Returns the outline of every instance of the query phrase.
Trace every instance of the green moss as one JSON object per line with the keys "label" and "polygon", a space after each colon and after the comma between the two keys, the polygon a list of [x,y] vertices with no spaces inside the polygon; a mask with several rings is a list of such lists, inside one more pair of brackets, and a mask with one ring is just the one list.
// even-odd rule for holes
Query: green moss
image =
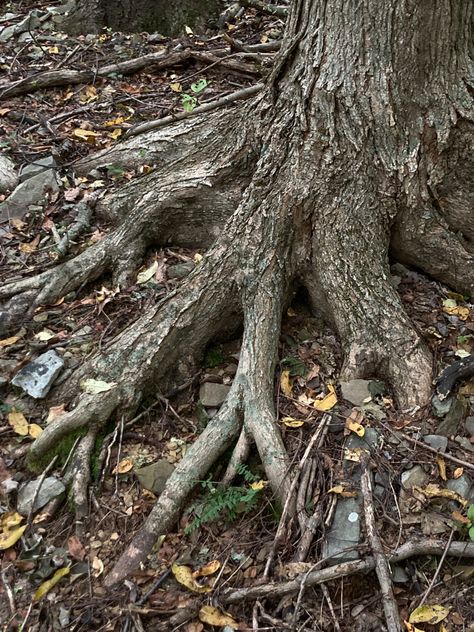
{"label": "green moss", "polygon": [[56,454],[58,458],[57,465],[64,465],[77,439],[84,437],[88,429],[84,428],[76,431],[70,434],[59,442],[58,443],[55,448],[40,456],[36,456],[30,451],[27,457],[27,465],[28,469],[35,473],[41,473],[49,464]]}

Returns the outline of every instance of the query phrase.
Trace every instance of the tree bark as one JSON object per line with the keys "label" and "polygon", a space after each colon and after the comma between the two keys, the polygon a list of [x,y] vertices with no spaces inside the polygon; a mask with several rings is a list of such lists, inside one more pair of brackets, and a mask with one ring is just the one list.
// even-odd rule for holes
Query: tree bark
{"label": "tree bark", "polygon": [[[10,298],[3,315],[5,323],[12,314],[31,313],[38,304],[50,302],[110,269],[121,287],[134,275],[146,247],[162,243],[213,244],[205,258],[180,289],[146,312],[52,394],[62,401],[72,401],[68,413],[48,426],[32,447],[32,458],[43,458],[65,434],[79,428],[98,428],[117,412],[132,414],[144,393],[160,389],[198,363],[205,345],[232,323],[243,323],[243,347],[236,376],[225,405],[177,468],[146,523],[106,580],[115,585],[143,561],[157,536],[171,528],[193,486],[243,431],[255,442],[275,495],[283,503],[291,483],[287,456],[274,419],[273,378],[281,315],[286,299],[294,285],[306,286],[313,306],[334,325],[345,351],[343,377],[383,377],[391,386],[401,407],[426,404],[431,392],[432,364],[430,352],[402,307],[399,296],[390,283],[389,253],[463,292],[474,289],[472,197],[473,193],[473,75],[471,40],[474,8],[471,2],[412,0],[362,0],[356,3],[339,0],[293,0],[282,48],[262,93],[252,101],[214,115],[186,120],[144,136],[125,140],[115,152],[100,153],[77,170],[109,163],[135,164],[152,156],[158,170],[104,199],[99,210],[108,212],[118,224],[105,240],[57,268],[0,289],[0,298]],[[110,392],[76,397],[80,378],[88,376],[117,384]]]}
{"label": "tree bark", "polygon": [[217,17],[221,4],[220,0],[174,0],[170,3],[166,0],[116,0],[112,2],[105,0],[78,0],[69,14],[61,23],[61,27],[69,33],[75,35],[86,33],[100,33],[102,29],[108,28],[113,31],[132,32],[158,32],[166,36],[174,36],[183,32],[184,26],[192,27],[204,24],[206,20]]}

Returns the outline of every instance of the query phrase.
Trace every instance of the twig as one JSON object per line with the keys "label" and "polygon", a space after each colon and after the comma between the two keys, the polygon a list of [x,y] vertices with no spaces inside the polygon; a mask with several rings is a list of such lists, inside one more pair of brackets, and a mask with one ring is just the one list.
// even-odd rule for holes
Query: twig
{"label": "twig", "polygon": [[27,522],[28,526],[31,522],[31,519],[34,512],[34,507],[39,494],[39,492],[42,486],[47,474],[53,467],[59,455],[55,455],[49,464],[44,470],[41,475],[35,490],[32,501],[31,506],[27,518]]}
{"label": "twig", "polygon": [[341,629],[334,609],[328,588],[327,588],[326,584],[322,583],[321,588],[327,603],[333,620],[334,628],[337,632],[341,632]]}
{"label": "twig", "polygon": [[245,99],[258,93],[263,88],[264,84],[259,83],[244,89],[232,93],[210,102],[197,107],[191,112],[181,112],[135,126],[126,132],[123,136],[124,139],[152,130],[195,115],[211,111],[218,108],[232,103],[240,99]]}
{"label": "twig", "polygon": [[447,542],[445,550],[442,555],[434,575],[431,581],[420,602],[419,607],[423,606],[435,584],[437,577],[438,577],[442,567],[454,535],[454,529],[452,529],[450,533],[449,538]]}
{"label": "twig", "polygon": [[367,459],[363,461],[363,469],[361,477],[361,489],[363,497],[365,521],[367,534],[373,554],[375,563],[375,569],[381,589],[383,598],[383,607],[388,630],[395,632],[401,631],[400,618],[398,608],[393,591],[393,587],[389,568],[377,530],[375,522],[375,516],[373,502],[371,475]]}
{"label": "twig", "polygon": [[13,592],[9,583],[6,577],[6,569],[1,571],[1,578],[5,591],[7,595],[9,605],[12,616],[16,614],[16,607]]}
{"label": "twig", "polygon": [[279,17],[286,18],[288,14],[288,7],[277,6],[265,3],[259,0],[238,0],[240,5],[246,7],[255,9],[265,14],[274,15]]}

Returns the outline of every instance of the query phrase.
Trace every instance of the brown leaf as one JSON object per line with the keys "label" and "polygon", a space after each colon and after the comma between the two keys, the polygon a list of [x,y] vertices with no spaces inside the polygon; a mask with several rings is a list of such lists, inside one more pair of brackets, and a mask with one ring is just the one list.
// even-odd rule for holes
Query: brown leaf
{"label": "brown leaf", "polygon": [[68,539],[68,551],[72,558],[78,561],[82,561],[86,554],[86,552],[79,538],[75,535],[71,535]]}
{"label": "brown leaf", "polygon": [[20,244],[19,249],[22,252],[27,254],[36,251],[38,245],[40,241],[40,235],[37,235],[32,241],[28,243],[24,243]]}

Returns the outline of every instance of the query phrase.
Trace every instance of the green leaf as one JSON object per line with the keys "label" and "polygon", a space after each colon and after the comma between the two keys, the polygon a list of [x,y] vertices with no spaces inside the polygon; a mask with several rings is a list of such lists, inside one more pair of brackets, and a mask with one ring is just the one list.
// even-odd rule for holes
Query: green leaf
{"label": "green leaf", "polygon": [[206,88],[208,84],[207,80],[203,78],[196,83],[191,84],[191,89],[195,94],[199,94],[201,92]]}
{"label": "green leaf", "polygon": [[470,536],[471,541],[474,541],[474,526],[470,528],[468,532],[469,534],[469,538]]}
{"label": "green leaf", "polygon": [[80,382],[81,389],[87,393],[92,394],[96,394],[108,391],[115,387],[117,385],[115,382],[111,383],[106,382],[101,380],[97,380],[90,378],[89,379],[85,379]]}
{"label": "green leaf", "polygon": [[194,97],[188,94],[183,94],[181,102],[182,106],[185,111],[190,113],[191,112],[196,108],[197,104],[197,99]]}
{"label": "green leaf", "polygon": [[474,524],[474,504],[471,504],[468,509],[467,512],[467,516],[470,521]]}
{"label": "green leaf", "polygon": [[308,372],[307,368],[304,362],[300,358],[294,357],[287,357],[282,359],[281,363],[283,367],[289,371],[290,376],[296,376],[305,377]]}

